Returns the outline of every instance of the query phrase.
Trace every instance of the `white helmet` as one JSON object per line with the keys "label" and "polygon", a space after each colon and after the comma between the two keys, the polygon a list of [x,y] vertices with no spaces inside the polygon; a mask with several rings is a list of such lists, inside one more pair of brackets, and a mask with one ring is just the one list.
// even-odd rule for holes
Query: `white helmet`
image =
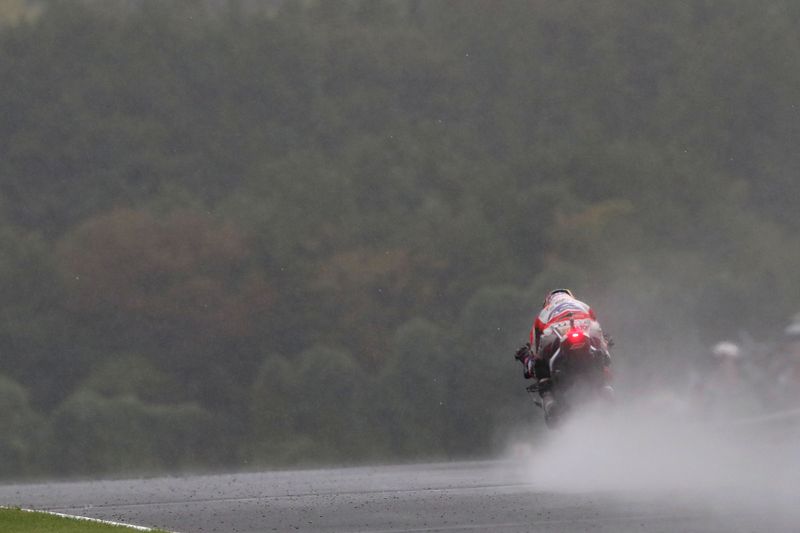
{"label": "white helmet", "polygon": [[800,319],[800,315],[795,317],[795,321],[789,325],[784,329],[784,333],[785,337],[789,340],[800,340]]}
{"label": "white helmet", "polygon": [[546,295],[542,305],[543,307],[547,306],[552,299],[556,294],[565,294],[570,297],[574,298],[572,291],[568,289],[564,288],[559,288],[551,291]]}
{"label": "white helmet", "polygon": [[741,351],[738,345],[729,341],[722,341],[714,345],[711,351],[715,358],[722,359],[738,359],[742,357]]}

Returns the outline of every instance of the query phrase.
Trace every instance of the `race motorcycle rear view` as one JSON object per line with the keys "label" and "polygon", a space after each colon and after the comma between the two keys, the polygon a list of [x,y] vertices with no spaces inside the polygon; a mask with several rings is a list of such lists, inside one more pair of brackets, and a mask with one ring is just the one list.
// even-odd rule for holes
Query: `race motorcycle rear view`
{"label": "race motorcycle rear view", "polygon": [[534,394],[534,401],[544,410],[546,423],[549,428],[557,427],[564,415],[577,407],[600,399],[613,400],[613,388],[609,385],[610,375],[609,369],[610,357],[608,350],[612,343],[604,333],[593,309],[587,304],[577,299],[570,290],[561,288],[550,291],[545,297],[541,309],[535,319],[529,335],[529,342],[516,351],[515,358],[523,364],[525,379],[535,379],[535,384],[526,389]]}
{"label": "race motorcycle rear view", "polygon": [[541,365],[547,364],[549,379],[540,379],[526,389],[533,394],[534,402],[544,410],[546,426],[551,429],[558,427],[568,415],[576,409],[593,404],[613,402],[614,391],[608,384],[608,367],[610,360],[607,349],[611,343],[603,334],[596,322],[586,319],[570,319],[553,326],[542,341],[542,352]]}

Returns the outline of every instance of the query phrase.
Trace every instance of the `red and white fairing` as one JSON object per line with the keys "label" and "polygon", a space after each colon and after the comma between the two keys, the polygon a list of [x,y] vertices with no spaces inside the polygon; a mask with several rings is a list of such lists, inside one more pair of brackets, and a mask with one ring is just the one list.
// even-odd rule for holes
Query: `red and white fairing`
{"label": "red and white fairing", "polygon": [[594,312],[589,305],[565,293],[557,293],[552,295],[537,317],[530,332],[530,343],[537,353],[539,348],[538,343],[541,336],[557,332],[558,336],[565,338],[568,342],[577,344],[602,333]]}

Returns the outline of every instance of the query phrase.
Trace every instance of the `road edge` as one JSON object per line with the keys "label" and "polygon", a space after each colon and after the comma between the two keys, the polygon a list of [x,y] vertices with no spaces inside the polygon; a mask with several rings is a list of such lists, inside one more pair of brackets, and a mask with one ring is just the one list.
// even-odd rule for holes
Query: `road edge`
{"label": "road edge", "polygon": [[[99,523],[109,525],[125,527],[140,531],[146,531],[151,532],[157,529],[148,527],[112,521],[105,520],[82,516],[55,512],[45,510],[0,506],[0,509],[18,509],[23,512],[37,513],[41,513],[54,516],[84,521]],[[162,529],[159,531],[168,531]],[[167,532],[170,533],[178,533],[176,532]]]}

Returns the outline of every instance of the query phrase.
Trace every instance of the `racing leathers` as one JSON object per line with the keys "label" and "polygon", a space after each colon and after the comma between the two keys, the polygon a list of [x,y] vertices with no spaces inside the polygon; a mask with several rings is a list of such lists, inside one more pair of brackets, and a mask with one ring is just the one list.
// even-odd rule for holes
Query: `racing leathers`
{"label": "racing leathers", "polygon": [[604,391],[613,395],[613,390],[610,386],[610,357],[608,352],[609,342],[603,332],[594,312],[589,305],[575,298],[568,292],[554,292],[548,296],[530,331],[529,341],[517,351],[515,357],[523,363],[525,379],[536,378],[537,388],[542,399],[546,416],[554,404],[551,392],[550,359],[554,354],[559,344],[559,339],[565,335],[567,331],[574,327],[582,329],[589,338],[596,339],[603,353],[603,361],[605,381]]}

